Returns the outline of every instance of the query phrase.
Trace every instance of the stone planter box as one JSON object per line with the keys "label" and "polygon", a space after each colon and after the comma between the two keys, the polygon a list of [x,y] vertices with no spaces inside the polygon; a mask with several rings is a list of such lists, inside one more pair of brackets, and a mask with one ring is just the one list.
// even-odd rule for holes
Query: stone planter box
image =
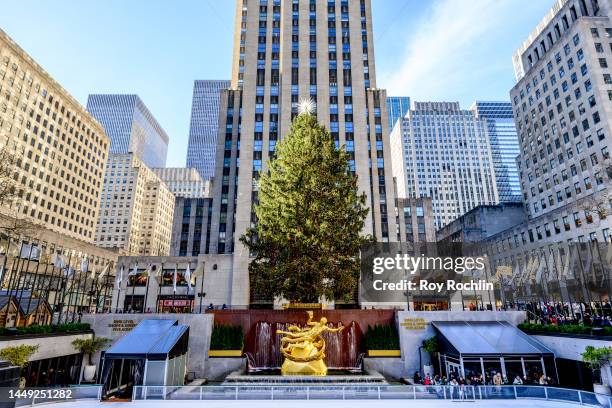
{"label": "stone planter box", "polygon": [[242,350],[209,350],[209,357],[214,358],[239,357],[243,356],[242,355]]}
{"label": "stone planter box", "polygon": [[398,348],[397,350],[368,350],[368,357],[399,357],[401,356],[401,352]]}

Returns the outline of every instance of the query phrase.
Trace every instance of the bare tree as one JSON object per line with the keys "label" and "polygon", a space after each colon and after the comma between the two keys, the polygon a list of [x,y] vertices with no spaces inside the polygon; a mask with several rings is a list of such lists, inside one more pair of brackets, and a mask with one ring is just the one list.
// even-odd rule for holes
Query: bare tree
{"label": "bare tree", "polygon": [[607,218],[610,214],[610,193],[606,191],[601,194],[593,194],[592,196],[585,198],[581,205],[581,209],[591,214],[596,214],[599,220],[603,220]]}

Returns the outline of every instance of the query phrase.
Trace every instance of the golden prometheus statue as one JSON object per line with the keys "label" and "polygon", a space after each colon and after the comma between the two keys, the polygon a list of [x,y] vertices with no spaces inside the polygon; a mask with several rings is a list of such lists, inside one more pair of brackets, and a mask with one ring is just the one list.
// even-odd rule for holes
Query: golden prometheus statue
{"label": "golden prometheus statue", "polygon": [[312,321],[313,315],[313,311],[308,311],[308,320],[305,328],[301,328],[297,326],[289,326],[287,331],[278,330],[277,334],[284,334],[285,336],[281,338],[281,351],[285,359],[281,368],[282,375],[302,375],[323,376],[327,375],[327,367],[323,360],[325,356],[325,341],[321,334],[326,331],[333,332],[338,332],[344,329],[343,325],[336,328],[330,328],[327,324],[327,319],[323,316],[318,323]]}

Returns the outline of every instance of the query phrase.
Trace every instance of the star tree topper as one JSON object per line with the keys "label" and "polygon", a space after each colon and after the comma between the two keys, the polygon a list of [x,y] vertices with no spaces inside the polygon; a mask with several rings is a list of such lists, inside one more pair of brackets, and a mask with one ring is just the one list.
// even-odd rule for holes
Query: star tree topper
{"label": "star tree topper", "polygon": [[316,108],[316,104],[315,101],[310,98],[304,98],[299,101],[298,106],[298,114],[306,114],[311,115],[315,112]]}

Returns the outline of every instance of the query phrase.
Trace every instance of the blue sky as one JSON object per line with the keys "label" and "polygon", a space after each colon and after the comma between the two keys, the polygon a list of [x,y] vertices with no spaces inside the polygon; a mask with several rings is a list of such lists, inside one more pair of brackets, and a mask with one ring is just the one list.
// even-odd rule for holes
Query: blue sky
{"label": "blue sky", "polygon": [[[168,166],[185,166],[193,81],[197,79],[229,79],[231,68],[234,0],[53,0],[1,0],[0,27],[84,105],[89,93],[137,93],[170,136]],[[458,101],[466,108],[474,100],[507,100],[509,90],[514,82],[511,56],[553,4],[551,0],[372,0],[377,78],[378,87],[386,88],[389,95],[407,95],[417,100],[443,100]]]}

